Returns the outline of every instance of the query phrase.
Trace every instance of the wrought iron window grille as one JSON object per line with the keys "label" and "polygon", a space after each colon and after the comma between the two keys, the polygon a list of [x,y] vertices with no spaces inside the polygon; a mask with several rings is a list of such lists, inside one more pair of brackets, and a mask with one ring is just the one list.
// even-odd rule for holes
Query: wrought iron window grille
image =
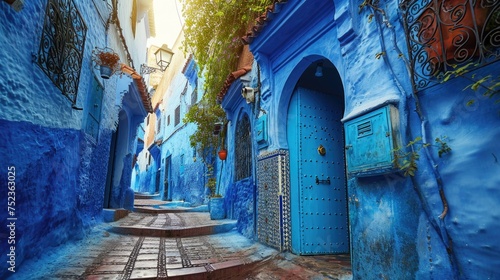
{"label": "wrought iron window grille", "polygon": [[252,149],[251,132],[251,128],[249,119],[247,115],[244,115],[240,120],[237,125],[236,131],[235,144],[235,165],[236,181],[238,181],[251,176],[252,174]]}
{"label": "wrought iron window grille", "polygon": [[411,66],[413,90],[416,92],[435,85],[443,81],[447,74],[452,72],[459,67],[465,67],[468,72],[474,70],[499,60],[500,56],[500,1],[492,0],[404,0],[401,5],[402,10]]}
{"label": "wrought iron window grille", "polygon": [[35,59],[37,64],[61,92],[65,96],[71,101],[72,105],[76,104],[80,74],[82,64],[87,27],[83,19],[76,6],[72,0],[49,0],[45,11],[44,22],[38,54]]}

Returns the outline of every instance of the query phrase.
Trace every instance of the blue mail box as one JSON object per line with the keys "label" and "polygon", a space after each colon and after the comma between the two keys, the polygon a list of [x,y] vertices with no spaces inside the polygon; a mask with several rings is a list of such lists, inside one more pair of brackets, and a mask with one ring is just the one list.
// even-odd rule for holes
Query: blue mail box
{"label": "blue mail box", "polygon": [[397,108],[393,105],[387,105],[382,107],[348,121],[344,124],[345,129],[346,147],[346,156],[348,173],[352,176],[367,176],[384,174],[397,171],[396,164],[393,162],[394,158],[394,149],[400,144],[399,121],[399,113]]}

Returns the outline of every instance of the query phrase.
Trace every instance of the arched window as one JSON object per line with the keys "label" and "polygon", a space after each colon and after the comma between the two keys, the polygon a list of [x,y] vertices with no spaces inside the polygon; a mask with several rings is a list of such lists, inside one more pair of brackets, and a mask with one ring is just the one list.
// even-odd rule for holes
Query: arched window
{"label": "arched window", "polygon": [[235,180],[238,181],[251,176],[252,172],[252,151],[251,132],[251,128],[248,116],[244,115],[239,121],[236,128],[235,147],[235,170],[236,176]]}

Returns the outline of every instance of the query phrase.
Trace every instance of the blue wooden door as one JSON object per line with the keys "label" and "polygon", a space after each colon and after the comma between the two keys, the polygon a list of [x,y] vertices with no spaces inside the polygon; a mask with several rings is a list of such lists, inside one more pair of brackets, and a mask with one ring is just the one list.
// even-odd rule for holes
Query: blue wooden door
{"label": "blue wooden door", "polygon": [[301,88],[297,88],[294,93],[290,103],[287,124],[287,135],[290,153],[290,190],[292,245],[292,252],[303,255],[347,253],[349,249],[348,224],[346,196],[346,188],[343,127],[340,121],[343,113],[342,98],[336,98],[332,95]]}
{"label": "blue wooden door", "polygon": [[169,156],[165,159],[164,160],[165,164],[164,165],[164,191],[163,200],[172,200],[172,193],[170,189],[171,175],[170,171],[171,165],[171,156]]}

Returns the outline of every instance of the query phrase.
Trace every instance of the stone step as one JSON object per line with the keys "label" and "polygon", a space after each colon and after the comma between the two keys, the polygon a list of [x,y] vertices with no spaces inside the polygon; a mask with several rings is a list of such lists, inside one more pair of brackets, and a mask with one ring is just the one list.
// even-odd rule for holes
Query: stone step
{"label": "stone step", "polygon": [[117,221],[125,217],[131,212],[125,209],[108,209],[104,208],[102,212],[104,221],[108,223]]}
{"label": "stone step", "polygon": [[134,198],[137,199],[160,199],[161,197],[162,196],[158,193],[143,193],[135,192],[134,194]]}
{"label": "stone step", "polygon": [[208,212],[208,207],[207,205],[203,205],[195,207],[173,207],[167,206],[160,205],[156,206],[138,206],[134,207],[134,212],[141,213],[157,214],[166,213],[172,213],[193,212]]}
{"label": "stone step", "polygon": [[236,227],[236,221],[227,219],[223,220],[211,220],[208,212],[172,213],[162,213],[154,215],[143,213],[132,212],[126,217],[115,223],[110,227],[109,231],[115,233],[139,236],[158,237],[190,237],[215,234],[228,232]]}
{"label": "stone step", "polygon": [[158,237],[165,237],[163,238],[172,237],[178,238],[183,237],[191,237],[229,232],[236,227],[236,221],[229,221],[213,225],[199,226],[195,227],[169,228],[145,227],[139,226],[121,226],[111,227],[108,231],[120,234],[133,235],[137,236]]}

